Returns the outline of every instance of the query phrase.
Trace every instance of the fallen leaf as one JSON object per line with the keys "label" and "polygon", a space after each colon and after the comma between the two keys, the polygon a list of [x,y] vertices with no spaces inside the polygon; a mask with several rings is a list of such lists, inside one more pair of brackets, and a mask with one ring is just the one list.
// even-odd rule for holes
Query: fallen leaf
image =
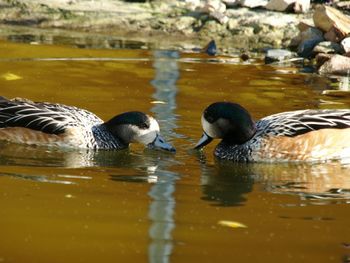
{"label": "fallen leaf", "polygon": [[239,222],[234,221],[222,220],[218,222],[218,224],[224,226],[234,228],[247,228],[247,226]]}
{"label": "fallen leaf", "polygon": [[11,73],[6,73],[0,76],[3,78],[4,78],[4,79],[9,81],[22,79],[23,78],[15,74]]}
{"label": "fallen leaf", "polygon": [[166,104],[166,102],[162,101],[153,101],[150,103],[155,104]]}

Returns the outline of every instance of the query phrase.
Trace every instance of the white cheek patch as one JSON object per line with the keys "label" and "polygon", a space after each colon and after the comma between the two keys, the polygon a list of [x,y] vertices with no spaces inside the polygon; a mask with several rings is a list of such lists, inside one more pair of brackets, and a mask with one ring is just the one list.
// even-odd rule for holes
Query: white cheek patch
{"label": "white cheek patch", "polygon": [[155,140],[160,129],[159,130],[159,125],[157,121],[152,117],[149,116],[150,120],[150,127],[147,129],[141,129],[137,127],[133,129],[136,129],[135,134],[135,138],[134,136],[133,141],[136,141],[147,145],[147,144],[151,143]]}
{"label": "white cheek patch", "polygon": [[213,123],[209,123],[204,117],[204,115],[203,114],[201,120],[203,129],[207,135],[211,137],[212,138],[222,138],[222,132],[220,129],[221,126],[224,126],[222,122],[225,122],[225,126],[227,121],[223,119],[220,119]]}

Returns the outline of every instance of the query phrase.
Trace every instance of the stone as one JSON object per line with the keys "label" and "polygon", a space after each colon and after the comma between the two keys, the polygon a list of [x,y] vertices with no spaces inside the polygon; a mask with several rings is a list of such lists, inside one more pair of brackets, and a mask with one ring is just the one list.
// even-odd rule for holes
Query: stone
{"label": "stone", "polygon": [[[317,30],[317,29],[304,22],[299,22],[299,25],[298,23],[297,27],[299,30],[300,31],[298,35],[292,38],[290,43],[289,46],[289,47],[293,49],[297,49],[302,40],[301,32],[303,32],[307,30],[314,30],[309,28],[313,28]],[[321,35],[321,31],[319,31],[320,36]]]}
{"label": "stone", "polygon": [[235,30],[239,28],[239,24],[237,20],[235,19],[230,18],[228,22],[227,23],[227,28],[230,30]]}
{"label": "stone", "polygon": [[234,7],[241,6],[251,8],[264,7],[268,2],[268,0],[225,0],[227,1],[223,1],[226,5],[228,7]]}
{"label": "stone", "polygon": [[303,41],[299,46],[297,52],[298,55],[305,58],[309,58],[313,56],[313,50],[316,45],[323,40],[313,39],[315,40],[311,40]]}
{"label": "stone", "polygon": [[240,0],[224,0],[222,1],[226,6],[227,7],[238,7],[236,6],[240,5]]}
{"label": "stone", "polygon": [[185,7],[190,10],[193,11],[198,7],[202,4],[201,3],[200,0],[186,0],[184,1],[185,3]]}
{"label": "stone", "polygon": [[176,19],[176,21],[175,26],[178,31],[185,32],[187,30],[192,30],[192,26],[196,21],[197,20],[193,17],[187,16],[182,16]]}
{"label": "stone", "polygon": [[243,61],[246,61],[250,59],[249,53],[245,51],[242,51],[240,55],[240,59]]}
{"label": "stone", "polygon": [[336,1],[338,2],[334,2],[333,4],[336,8],[346,10],[350,10],[350,1]]}
{"label": "stone", "polygon": [[338,10],[329,6],[321,5],[317,5],[314,12],[313,18],[315,26],[325,32],[327,32],[334,26],[346,35],[350,33],[350,19],[349,17]]}
{"label": "stone", "polygon": [[[294,13],[305,13],[309,11],[310,7],[310,0],[298,0],[300,1],[296,1],[292,7],[292,11],[294,11]],[[287,10],[288,12],[288,9]]]}
{"label": "stone", "polygon": [[196,11],[200,12],[207,13],[212,17],[218,21],[219,23],[223,24],[227,23],[229,19],[226,15],[225,13],[226,9],[226,5],[219,0],[207,0],[205,4],[204,5],[197,8]]}
{"label": "stone", "polygon": [[323,32],[320,30],[314,27],[309,27],[309,28],[301,32],[300,33],[301,42],[311,40],[316,40],[314,39],[320,40],[320,42],[324,40],[323,36]]}
{"label": "stone", "polygon": [[321,74],[332,74],[345,75],[349,75],[350,71],[350,58],[345,56],[339,55],[333,55],[330,59],[325,62],[319,69],[318,72]]}
{"label": "stone", "polygon": [[297,49],[301,42],[301,37],[299,33],[298,35],[292,38],[290,42],[289,47],[294,50]]}
{"label": "stone", "polygon": [[306,23],[301,21],[297,26],[300,32],[306,31],[308,29],[314,27]]}
{"label": "stone", "polygon": [[214,40],[212,40],[203,48],[202,52],[203,52],[209,55],[210,56],[215,56],[217,52],[217,48],[216,44]]}
{"label": "stone", "polygon": [[323,41],[319,43],[313,48],[313,53],[317,54],[318,53],[334,54],[338,53],[342,53],[342,49],[340,45],[338,43],[327,41]]}
{"label": "stone", "polygon": [[323,92],[322,90],[322,95],[324,95],[334,97],[349,98],[350,96],[350,91],[348,90],[324,90]]}
{"label": "stone", "polygon": [[350,53],[350,37],[346,37],[348,38],[344,38],[341,42],[341,46],[345,53]]}
{"label": "stone", "polygon": [[283,11],[292,10],[298,13],[305,12],[307,12],[309,10],[310,6],[310,0],[270,0],[266,6],[265,7],[266,9],[271,10],[283,12]]}
{"label": "stone", "polygon": [[317,54],[315,58],[316,62],[316,67],[319,68],[334,55],[328,54],[320,53],[318,54]]}
{"label": "stone", "polygon": [[293,57],[293,53],[291,51],[282,49],[269,49],[266,54],[265,57],[265,64],[269,64],[275,62],[279,62],[284,61],[288,59]]}
{"label": "stone", "polygon": [[204,12],[210,13],[216,11],[222,13],[224,13],[226,10],[226,5],[219,0],[207,0],[205,4],[201,7],[201,11]]}
{"label": "stone", "polygon": [[267,5],[268,1],[269,0],[240,0],[240,5],[244,7],[253,8],[262,7]]}
{"label": "stone", "polygon": [[313,49],[316,45],[324,40],[322,31],[314,27],[311,27],[302,32],[300,32],[300,43],[297,50],[298,55],[302,56],[303,57],[311,57]]}
{"label": "stone", "polygon": [[214,18],[221,24],[226,24],[228,22],[229,18],[223,13],[216,11],[212,11],[214,12],[210,12],[209,15]]}
{"label": "stone", "polygon": [[342,39],[346,37],[346,34],[340,30],[338,29],[336,25],[333,25],[328,32],[324,34],[324,38],[329,41],[333,42],[337,42],[337,43],[341,41]]}

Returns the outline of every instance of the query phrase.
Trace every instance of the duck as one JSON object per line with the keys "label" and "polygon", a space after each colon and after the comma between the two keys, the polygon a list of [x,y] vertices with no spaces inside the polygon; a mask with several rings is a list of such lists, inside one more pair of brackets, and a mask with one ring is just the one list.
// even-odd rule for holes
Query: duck
{"label": "duck", "polygon": [[326,162],[336,160],[347,161],[350,157],[350,109],[310,109],[282,112],[265,117],[255,122],[249,112],[243,107],[236,103],[224,101],[212,103],[203,112],[201,119],[203,130],[203,134],[193,149],[202,149],[214,139],[218,138],[222,140],[216,147],[214,151],[215,157],[220,160],[227,160],[235,162],[270,162]]}
{"label": "duck", "polygon": [[167,143],[160,133],[159,125],[156,119],[151,116],[139,111],[135,111],[125,112],[118,115],[105,122],[93,113],[73,106],[68,106],[63,104],[44,102],[34,102],[30,100],[21,98],[8,99],[4,97],[0,96],[0,140],[5,141],[24,144],[54,147],[75,148],[100,150],[118,150],[128,148],[129,144],[136,142],[141,143],[152,149],[158,149],[175,152],[175,148],[171,144]]}

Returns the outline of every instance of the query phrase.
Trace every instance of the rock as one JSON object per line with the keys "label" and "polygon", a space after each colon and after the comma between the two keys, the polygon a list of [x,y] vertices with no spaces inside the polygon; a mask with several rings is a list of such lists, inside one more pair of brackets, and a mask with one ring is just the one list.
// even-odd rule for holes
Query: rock
{"label": "rock", "polygon": [[321,53],[317,54],[315,59],[316,61],[316,67],[319,68],[327,61],[333,56],[333,55]]}
{"label": "rock", "polygon": [[227,23],[229,19],[228,18],[225,13],[226,9],[226,5],[219,0],[207,0],[205,4],[204,5],[197,8],[196,11],[207,13],[212,17],[216,19],[219,23],[223,24]]}
{"label": "rock", "polygon": [[300,32],[306,31],[307,29],[312,28],[312,26],[304,22],[299,22],[299,24],[297,26]]}
{"label": "rock", "polygon": [[190,10],[193,11],[201,5],[200,0],[186,0],[184,1],[185,3],[185,7]]}
{"label": "rock", "polygon": [[222,1],[225,3],[227,7],[234,7],[241,6],[250,8],[263,7],[268,3],[268,0],[225,0],[227,1]]}
{"label": "rock", "polygon": [[217,52],[217,49],[216,44],[214,40],[212,40],[203,48],[202,52],[206,53],[211,56],[215,56]]}
{"label": "rock", "polygon": [[186,31],[191,31],[192,33],[192,26],[196,21],[197,20],[193,17],[187,16],[181,16],[175,20],[174,26],[177,28],[175,29],[184,33],[188,32]]}
{"label": "rock", "polygon": [[[320,36],[321,36],[322,32],[318,30],[318,29],[303,22],[299,22],[298,26],[297,26],[300,32],[299,33],[296,37],[292,38],[292,39],[289,46],[293,48],[297,48],[301,42],[306,40],[306,38],[314,38],[310,36],[307,36],[311,34],[316,34]],[[306,31],[309,30],[309,32],[302,35],[302,32]]]}
{"label": "rock", "polygon": [[198,11],[209,13],[216,11],[222,13],[224,13],[226,10],[226,5],[219,0],[207,0],[205,4],[198,9]]}
{"label": "rock", "polygon": [[350,1],[340,1],[338,2],[334,2],[333,4],[336,8],[341,9],[350,10]]}
{"label": "rock", "polygon": [[[311,26],[304,22],[299,22],[299,24],[297,26],[300,32],[299,33],[296,37],[292,38],[289,47],[295,49],[299,46],[299,45],[303,39],[302,38],[301,32],[303,32],[307,30],[314,30],[309,28],[315,28]],[[319,33],[321,34],[321,30]]]}
{"label": "rock", "polygon": [[336,25],[333,25],[328,32],[324,34],[324,38],[329,41],[333,42],[337,42],[337,43],[341,41],[342,39],[346,37],[346,34],[340,30],[338,29]]}
{"label": "rock", "polygon": [[350,51],[350,37],[348,37],[344,39],[341,41],[341,46],[345,53],[349,53]]}
{"label": "rock", "polygon": [[340,55],[333,55],[330,59],[325,62],[319,69],[318,72],[321,74],[331,74],[348,75],[350,72],[350,58]]}
{"label": "rock", "polygon": [[[294,13],[304,13],[308,12],[308,11],[310,8],[310,0],[298,0],[300,1],[296,1],[292,7],[292,11],[294,11]],[[288,12],[288,9],[287,10]]]}
{"label": "rock", "polygon": [[334,26],[346,35],[350,33],[350,18],[338,10],[329,6],[321,5],[317,5],[313,16],[314,23],[316,27],[321,29],[322,31],[327,32]]}
{"label": "rock", "polygon": [[292,10],[298,13],[305,12],[306,12],[309,10],[310,6],[310,0],[270,0],[270,2],[264,7],[269,10],[280,11],[282,12],[287,10]]}
{"label": "rock", "polygon": [[312,57],[313,53],[314,52],[312,52],[314,48],[318,43],[322,41],[315,39],[313,40],[303,41],[299,46],[297,52],[298,55],[305,58],[309,58]]}
{"label": "rock", "polygon": [[339,97],[343,98],[348,97],[350,96],[350,92],[347,90],[324,90],[323,92],[322,90],[322,95],[324,95],[334,97]]}
{"label": "rock", "polygon": [[224,0],[222,1],[226,6],[227,7],[235,7],[239,5],[240,5],[240,0]]}
{"label": "rock", "polygon": [[300,33],[301,42],[311,40],[319,40],[319,42],[323,41],[324,40],[322,31],[314,27],[309,27],[309,28],[301,32]]}
{"label": "rock", "polygon": [[230,30],[237,30],[235,29],[239,28],[239,24],[237,20],[235,19],[230,18],[228,22],[227,23],[227,28]]}
{"label": "rock", "polygon": [[243,51],[242,51],[240,55],[240,59],[243,61],[246,61],[250,59],[250,57],[248,53],[249,52]]}
{"label": "rock", "polygon": [[222,24],[226,24],[228,22],[229,18],[223,13],[216,11],[212,11],[214,12],[210,12],[209,15],[214,18],[220,23]]}
{"label": "rock", "polygon": [[340,45],[337,43],[328,41],[324,41],[319,43],[313,48],[313,53],[317,54],[318,53],[334,54],[338,53],[342,53],[342,49]]}
{"label": "rock", "polygon": [[268,1],[269,0],[240,0],[240,5],[244,7],[253,8],[262,7],[267,5]]}
{"label": "rock", "polygon": [[314,27],[311,27],[302,32],[300,32],[300,43],[297,50],[298,55],[302,56],[303,57],[311,57],[313,49],[316,45],[324,40],[322,31]]}
{"label": "rock", "polygon": [[269,64],[275,62],[280,62],[288,59],[293,57],[293,53],[290,51],[282,49],[272,49],[268,50],[265,56],[265,64]]}

